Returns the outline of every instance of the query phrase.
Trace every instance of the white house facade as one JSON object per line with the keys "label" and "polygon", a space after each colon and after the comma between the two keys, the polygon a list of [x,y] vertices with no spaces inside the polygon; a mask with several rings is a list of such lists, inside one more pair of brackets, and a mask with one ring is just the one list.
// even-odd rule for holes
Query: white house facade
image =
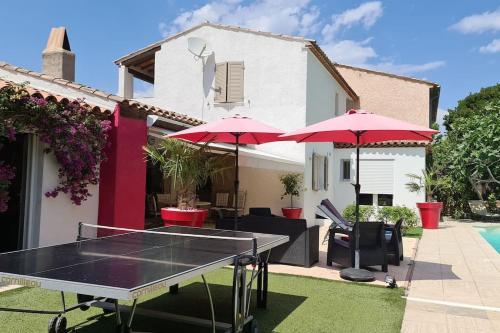
{"label": "white house facade", "polygon": [[[209,122],[224,117],[236,115],[248,116],[286,131],[292,131],[343,114],[347,109],[363,107],[363,95],[358,95],[314,41],[299,37],[285,36],[206,22],[118,59],[120,93],[125,97],[134,98],[133,79],[140,79],[153,84],[153,96],[138,100]],[[298,144],[294,142],[277,142],[247,148],[249,152],[248,158],[241,163],[241,187],[247,191],[247,206],[271,207],[274,214],[280,214],[280,208],[289,205],[286,200],[280,200],[282,188],[278,180],[280,174],[292,171],[303,172],[305,189],[298,203],[309,224],[321,223],[316,218],[316,207],[322,199],[329,198],[341,210],[354,201],[354,191],[348,180],[340,178],[339,166],[342,160],[352,158],[351,150],[334,148],[334,144],[324,143]],[[370,160],[369,167],[390,169],[378,183],[390,182],[391,186],[380,189],[381,184],[365,187],[375,199],[379,195],[391,195],[393,204],[404,205],[414,208],[416,201],[423,199],[422,195],[410,194],[404,187],[406,180],[402,173],[418,173],[425,167],[425,147],[400,147],[396,149],[388,148],[371,148],[362,152],[362,160]],[[207,52],[201,57],[197,57],[188,50],[188,41],[192,38],[200,39],[206,43]],[[263,152],[268,155],[259,158],[272,162],[259,163],[256,152]],[[355,172],[354,168],[350,174],[352,182]],[[361,168],[361,180],[365,178]]]}
{"label": "white house facade", "polygon": [[[348,93],[341,85],[348,86],[344,81],[339,83],[313,52],[311,41],[301,38],[262,33],[249,30],[206,23],[167,39],[145,49],[143,54],[154,48],[154,96],[140,100],[171,110],[207,121],[238,114],[250,117],[287,131],[291,131],[334,116],[336,108],[345,112],[347,97],[351,100],[358,98],[351,89]],[[290,142],[280,142],[248,147],[272,155],[275,162],[256,163],[257,156],[250,156],[241,163],[241,186],[247,193],[247,207],[258,206],[269,206],[277,215],[288,204],[287,200],[280,201],[282,187],[279,181],[279,175],[288,172],[304,172],[304,163],[308,163],[305,144]],[[221,102],[218,98],[218,71],[225,63],[240,65],[242,86],[236,94],[236,99]],[[304,195],[296,203],[304,209],[304,216],[314,217],[314,208],[311,203],[319,196],[325,196],[327,191],[321,194],[309,190],[306,173]],[[188,50],[188,39],[194,37],[208,41],[211,54],[203,59],[197,59]],[[123,72],[134,72],[134,65],[127,66],[141,51],[116,61],[120,68],[120,87],[131,86]],[[333,151],[332,145],[310,144],[307,149],[321,151],[331,156]],[[230,67],[227,75],[231,78]],[[334,70],[330,63],[330,71]]]}

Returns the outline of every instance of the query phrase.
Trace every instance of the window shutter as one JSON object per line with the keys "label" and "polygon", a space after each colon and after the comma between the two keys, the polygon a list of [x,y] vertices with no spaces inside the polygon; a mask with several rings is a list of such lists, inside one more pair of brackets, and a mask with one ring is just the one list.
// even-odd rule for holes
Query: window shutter
{"label": "window shutter", "polygon": [[361,190],[363,193],[376,194],[394,194],[394,160],[382,160],[360,159],[360,178]]}
{"label": "window shutter", "polygon": [[324,167],[323,171],[324,175],[324,190],[326,191],[328,190],[329,182],[328,176],[329,174],[329,170],[328,166],[329,160],[328,162],[328,157],[325,156],[324,159]]}
{"label": "window shutter", "polygon": [[244,102],[244,62],[228,62],[227,71],[228,71],[227,78],[227,102]]}
{"label": "window shutter", "polygon": [[217,103],[222,103],[227,101],[227,91],[226,87],[227,81],[227,65],[228,65],[225,61],[224,63],[220,63],[216,64],[215,75],[215,84],[214,101]]}
{"label": "window shutter", "polygon": [[339,112],[339,95],[337,91],[335,94],[335,116],[339,116],[340,115]]}
{"label": "window shutter", "polygon": [[355,109],[355,103],[351,100],[352,99],[346,98],[346,112],[352,109]]}

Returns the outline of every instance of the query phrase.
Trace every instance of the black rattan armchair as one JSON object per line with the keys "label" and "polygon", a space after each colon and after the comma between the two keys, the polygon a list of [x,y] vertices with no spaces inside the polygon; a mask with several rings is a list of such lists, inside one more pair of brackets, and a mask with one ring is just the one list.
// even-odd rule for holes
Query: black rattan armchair
{"label": "black rattan armchair", "polygon": [[362,222],[354,224],[353,229],[349,234],[349,240],[347,241],[340,238],[336,238],[334,230],[330,230],[327,255],[327,265],[331,266],[333,262],[345,267],[354,267],[355,245],[354,236],[357,228],[359,227],[360,235],[359,241],[360,255],[360,266],[363,267],[381,265],[382,271],[387,273],[387,267],[386,244],[384,226],[383,222]]}
{"label": "black rattan armchair", "polygon": [[389,264],[399,266],[402,259],[403,261],[403,252],[402,235],[401,226],[402,228],[403,219],[399,219],[394,225],[388,224],[384,225],[385,232],[390,232],[391,234],[390,239],[386,238],[386,243],[388,262]]}

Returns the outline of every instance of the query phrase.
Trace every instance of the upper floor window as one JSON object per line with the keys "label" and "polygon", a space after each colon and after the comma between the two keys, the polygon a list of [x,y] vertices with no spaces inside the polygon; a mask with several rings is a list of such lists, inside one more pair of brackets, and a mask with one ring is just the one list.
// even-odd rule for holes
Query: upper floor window
{"label": "upper floor window", "polygon": [[349,160],[341,160],[341,180],[346,181],[350,181],[351,179],[351,172],[350,174],[351,168],[351,161]]}
{"label": "upper floor window", "polygon": [[215,90],[214,101],[217,103],[225,103],[244,102],[244,62],[224,62],[222,63],[217,63],[215,70]]}

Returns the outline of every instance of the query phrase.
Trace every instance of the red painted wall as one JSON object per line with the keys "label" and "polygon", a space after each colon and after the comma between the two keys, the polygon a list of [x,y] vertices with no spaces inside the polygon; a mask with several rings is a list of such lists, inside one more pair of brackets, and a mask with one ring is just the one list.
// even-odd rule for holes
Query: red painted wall
{"label": "red painted wall", "polygon": [[145,201],[146,164],[142,147],[147,144],[147,128],[145,119],[135,119],[121,116],[120,106],[117,105],[113,114],[112,129],[110,136],[110,145],[107,149],[108,160],[102,163],[100,172],[98,224],[102,225],[138,229],[144,229]]}

